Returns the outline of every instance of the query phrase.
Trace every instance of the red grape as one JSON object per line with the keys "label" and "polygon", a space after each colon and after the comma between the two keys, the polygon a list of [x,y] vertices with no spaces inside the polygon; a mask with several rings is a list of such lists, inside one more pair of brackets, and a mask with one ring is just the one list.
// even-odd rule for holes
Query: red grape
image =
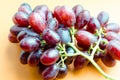
{"label": "red grape", "polygon": [[21,51],[20,56],[20,62],[23,64],[27,64],[27,60],[29,55],[30,55],[30,53],[25,51]]}
{"label": "red grape", "polygon": [[13,43],[18,43],[18,41],[16,37],[15,35],[14,37],[14,35],[10,33],[8,36],[9,41]]}
{"label": "red grape", "polygon": [[41,49],[31,52],[27,60],[28,64],[33,67],[37,66],[39,64],[41,55],[42,55],[42,50]]}
{"label": "red grape", "polygon": [[104,64],[105,65],[109,67],[111,67],[115,66],[116,62],[114,58],[109,54],[105,54],[102,58],[101,56],[101,60]]}
{"label": "red grape", "polygon": [[89,19],[91,20],[89,21],[86,28],[87,30],[88,31],[92,33],[95,33],[97,29],[98,31],[100,28],[100,24],[98,20],[96,20],[98,19],[93,17]]}
{"label": "red grape", "polygon": [[75,37],[79,44],[86,47],[87,48],[92,44],[96,42],[97,41],[97,37],[89,32],[82,30],[80,30],[76,32]]}
{"label": "red grape", "polygon": [[37,38],[29,37],[27,37],[25,38],[20,41],[20,46],[23,50],[31,52],[32,51],[33,51],[37,50],[40,46],[40,40]]}
{"label": "red grape", "polygon": [[107,53],[108,53],[115,59],[120,60],[120,42],[117,40],[112,40],[107,44],[106,49]]}
{"label": "red grape", "polygon": [[112,32],[107,32],[105,36],[105,38],[109,41],[114,40],[112,39],[116,39],[120,41],[120,35],[116,33],[111,31]]}
{"label": "red grape", "polygon": [[57,49],[51,48],[47,50],[42,54],[42,55],[40,59],[41,63],[45,65],[50,65],[55,63],[59,58],[59,53]]}
{"label": "red grape", "polygon": [[13,16],[13,20],[14,24],[18,25],[20,27],[28,27],[29,26],[28,19],[28,14],[27,14],[23,12],[18,12]]}
{"label": "red grape", "polygon": [[42,33],[43,31],[46,27],[46,23],[44,19],[37,13],[36,12],[32,12],[29,17],[29,23],[34,30],[38,33]]}
{"label": "red grape", "polygon": [[44,29],[43,35],[43,39],[49,44],[54,46],[55,45],[60,41],[60,36],[54,31],[50,29],[46,29],[45,31]]}
{"label": "red grape", "polygon": [[110,23],[105,26],[105,31],[108,32],[110,31],[118,33],[120,30],[120,26],[118,24],[114,23]]}
{"label": "red grape", "polygon": [[77,5],[76,5],[72,8],[74,12],[76,17],[83,11],[83,7],[79,4]]}
{"label": "red grape", "polygon": [[59,28],[57,31],[58,35],[59,34],[61,42],[68,44],[66,43],[71,42],[71,36],[69,30],[70,29],[64,28]]}
{"label": "red grape", "polygon": [[20,27],[16,25],[15,25],[11,27],[10,30],[11,34],[14,34],[12,35],[17,36],[19,32],[23,31],[24,30],[28,29],[29,28],[21,27]]}
{"label": "red grape", "polygon": [[54,64],[50,66],[45,69],[42,73],[43,80],[54,80],[56,77],[59,71],[59,66],[56,64]]}
{"label": "red grape", "polygon": [[87,65],[89,61],[85,58],[81,56],[77,56],[74,62],[74,68],[76,69],[80,69],[86,66],[87,66]]}
{"label": "red grape", "polygon": [[18,9],[18,12],[21,12],[19,11],[29,14],[32,12],[31,6],[27,3],[23,3],[23,5],[22,3]]}
{"label": "red grape", "polygon": [[109,14],[107,12],[103,11],[99,13],[97,17],[97,18],[99,21],[101,26],[104,27],[107,23],[109,19]]}
{"label": "red grape", "polygon": [[76,24],[75,25],[77,29],[81,29],[89,22],[90,18],[90,12],[87,10],[85,10],[80,13],[79,14],[76,19]]}

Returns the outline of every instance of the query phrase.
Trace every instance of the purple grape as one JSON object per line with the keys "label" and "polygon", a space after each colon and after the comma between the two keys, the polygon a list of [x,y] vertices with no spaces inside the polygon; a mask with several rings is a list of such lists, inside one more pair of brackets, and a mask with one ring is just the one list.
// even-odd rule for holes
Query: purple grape
{"label": "purple grape", "polygon": [[76,5],[72,8],[74,12],[76,17],[83,11],[83,7],[79,4],[77,5]]}
{"label": "purple grape", "polygon": [[42,72],[42,76],[43,80],[54,80],[56,77],[59,71],[59,66],[56,64],[54,64],[48,67]]}
{"label": "purple grape", "polygon": [[47,26],[49,29],[56,30],[58,29],[58,21],[56,19],[52,18],[48,20]]}
{"label": "purple grape", "polygon": [[20,56],[20,62],[23,64],[27,64],[27,60],[29,55],[30,55],[30,53],[25,51],[21,51]]}
{"label": "purple grape", "polygon": [[103,11],[99,13],[97,17],[97,18],[99,21],[101,26],[103,27],[108,23],[109,19],[109,14],[107,12]]}
{"label": "purple grape", "polygon": [[40,46],[40,40],[37,38],[29,37],[27,37],[25,38],[20,41],[20,46],[23,50],[31,52],[32,51],[33,51],[37,50]]}
{"label": "purple grape", "polygon": [[57,49],[51,48],[47,50],[42,54],[42,55],[40,59],[41,63],[45,65],[51,65],[55,63],[56,63],[56,62],[59,58],[59,53]]}
{"label": "purple grape", "polygon": [[41,55],[42,55],[42,50],[41,49],[31,52],[27,60],[28,64],[33,67],[37,66],[39,64]]}
{"label": "purple grape", "polygon": [[14,35],[10,33],[8,36],[9,41],[13,43],[18,43],[18,41],[16,37],[15,35],[14,37]]}
{"label": "purple grape", "polygon": [[18,25],[20,27],[28,27],[29,26],[28,19],[28,14],[27,14],[23,12],[18,12],[13,16],[13,20],[14,24]]}
{"label": "purple grape", "polygon": [[97,29],[98,31],[100,28],[100,24],[98,20],[96,20],[98,19],[93,17],[89,19],[91,20],[89,21],[86,28],[87,30],[88,31],[92,33],[95,33]]}
{"label": "purple grape", "polygon": [[85,10],[80,13],[79,14],[76,19],[76,24],[75,25],[77,29],[81,29],[89,22],[90,18],[90,12],[87,10]]}
{"label": "purple grape", "polygon": [[43,39],[49,44],[54,46],[55,45],[60,41],[60,36],[54,31],[50,29],[46,29],[45,31],[44,29],[43,35]]}

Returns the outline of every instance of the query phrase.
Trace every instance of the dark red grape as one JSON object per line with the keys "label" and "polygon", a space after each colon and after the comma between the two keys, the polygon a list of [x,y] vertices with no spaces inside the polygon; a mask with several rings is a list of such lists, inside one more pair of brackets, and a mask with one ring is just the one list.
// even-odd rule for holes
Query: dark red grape
{"label": "dark red grape", "polygon": [[71,42],[71,36],[69,30],[70,29],[64,28],[59,28],[57,31],[58,35],[59,34],[61,42],[68,44],[66,43]]}
{"label": "dark red grape", "polygon": [[96,19],[98,18],[92,17],[91,17],[89,22],[88,23],[86,28],[87,30],[88,31],[92,33],[95,33],[97,29],[98,31],[100,28],[100,24],[98,20]]}
{"label": "dark red grape", "polygon": [[21,31],[17,36],[17,38],[20,42],[23,38],[27,37],[31,37],[35,38],[33,37],[40,39],[40,35],[29,29],[28,29]]}
{"label": "dark red grape", "polygon": [[31,52],[27,60],[27,62],[30,66],[34,67],[38,65],[40,61],[40,58],[42,54],[42,50],[40,49],[32,52]]}
{"label": "dark red grape", "polygon": [[77,29],[81,29],[89,22],[90,18],[90,12],[87,10],[85,10],[80,13],[78,15],[76,19],[76,24],[75,25]]}
{"label": "dark red grape", "polygon": [[76,5],[72,8],[74,12],[76,17],[80,14],[78,13],[80,13],[83,11],[83,7],[79,4],[77,5]]}
{"label": "dark red grape", "polygon": [[40,74],[49,66],[44,65],[40,62],[38,65],[38,71]]}
{"label": "dark red grape", "polygon": [[52,18],[48,20],[47,25],[48,28],[53,30],[57,30],[58,28],[58,21],[54,18]]}
{"label": "dark red grape", "polygon": [[59,71],[59,66],[56,64],[54,64],[48,67],[42,72],[42,76],[43,80],[54,80],[56,77]]}
{"label": "dark red grape", "polygon": [[12,35],[17,36],[19,32],[23,31],[24,30],[28,29],[29,28],[21,27],[20,27],[16,25],[15,25],[11,27],[10,30],[11,34],[14,34]]}
{"label": "dark red grape", "polygon": [[105,65],[109,67],[111,67],[115,66],[116,62],[114,58],[109,54],[105,54],[102,58],[101,56],[101,60],[104,64]]}
{"label": "dark red grape", "polygon": [[14,35],[10,33],[8,36],[9,41],[13,43],[18,43],[18,41],[16,37],[15,35],[14,37]]}
{"label": "dark red grape", "polygon": [[49,11],[48,7],[45,5],[39,5],[35,7],[33,11],[34,12],[38,13],[45,21],[47,19],[47,15]]}
{"label": "dark red grape", "polygon": [[86,66],[87,66],[87,65],[89,61],[85,58],[82,56],[77,56],[75,59],[74,64],[74,68],[77,69],[81,69]]}
{"label": "dark red grape", "polygon": [[92,44],[96,42],[97,41],[97,37],[89,32],[82,30],[80,30],[76,32],[75,37],[78,42],[81,46],[85,46],[87,48]]}
{"label": "dark red grape", "polygon": [[20,56],[20,62],[23,64],[27,64],[27,60],[29,55],[30,55],[30,53],[25,51],[21,51]]}
{"label": "dark red grape", "polygon": [[44,19],[38,14],[40,13],[32,12],[29,17],[29,23],[34,30],[38,33],[42,33],[43,31],[46,27],[46,23]]}
{"label": "dark red grape", "polygon": [[58,78],[60,79],[65,77],[67,74],[68,68],[67,70],[67,65],[65,63],[64,66],[59,66],[59,71],[57,77]]}
{"label": "dark red grape", "polygon": [[120,30],[120,26],[116,23],[110,23],[105,26],[105,31],[108,32],[110,31],[118,33]]}
{"label": "dark red grape", "polygon": [[112,32],[107,32],[105,36],[105,38],[109,41],[114,40],[112,39],[116,39],[120,41],[120,35],[116,33],[111,31]]}
{"label": "dark red grape", "polygon": [[63,6],[59,8],[58,6],[59,9],[57,10],[55,8],[55,12],[56,11],[58,11],[54,14],[58,16],[56,17],[58,21],[62,22],[62,24],[64,24],[66,26],[70,27],[74,25],[76,21],[75,15],[72,9],[67,6]]}
{"label": "dark red grape", "polygon": [[43,35],[43,39],[49,44],[54,46],[55,45],[60,41],[60,36],[54,31],[50,29],[46,29],[45,31],[44,29]]}
{"label": "dark red grape", "polygon": [[27,37],[25,38],[20,41],[20,46],[23,50],[31,52],[32,51],[33,51],[37,50],[40,46],[40,40],[37,38],[29,37]]}
{"label": "dark red grape", "polygon": [[28,19],[28,14],[27,14],[23,12],[18,12],[13,16],[13,20],[14,24],[18,25],[20,27],[28,27],[29,26]]}
{"label": "dark red grape", "polygon": [[107,44],[106,49],[107,53],[108,53],[115,59],[120,60],[120,42],[117,40],[112,40]]}
{"label": "dark red grape", "polygon": [[51,49],[46,50],[42,55],[40,59],[41,63],[45,65],[50,65],[55,63],[59,58],[59,54],[58,50],[54,48],[49,48]]}
{"label": "dark red grape", "polygon": [[97,17],[97,18],[99,21],[101,26],[104,27],[107,23],[109,19],[109,14],[107,12],[103,11],[99,13]]}
{"label": "dark red grape", "polygon": [[27,3],[23,3],[23,5],[22,3],[18,9],[18,12],[21,12],[19,11],[29,14],[32,12],[31,6]]}

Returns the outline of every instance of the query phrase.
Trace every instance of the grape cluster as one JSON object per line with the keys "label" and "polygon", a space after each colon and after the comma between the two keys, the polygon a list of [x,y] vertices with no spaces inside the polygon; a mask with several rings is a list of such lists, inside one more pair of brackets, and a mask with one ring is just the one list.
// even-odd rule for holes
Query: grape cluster
{"label": "grape cluster", "polygon": [[109,67],[113,67],[116,63],[116,60],[120,60],[120,35],[118,34],[120,30],[120,26],[116,23],[108,23],[109,19],[109,15],[107,12],[103,11],[99,13],[97,17],[95,17],[91,16],[89,11],[84,9],[81,5],[75,5],[72,9],[67,6],[57,6],[55,7],[53,12],[45,5],[40,5],[36,6],[32,11],[32,9],[29,4],[25,3],[24,3],[19,6],[18,10],[15,14],[12,19],[13,19],[14,24],[10,29],[10,33],[8,37],[9,41],[13,43],[19,43],[20,46],[22,50],[20,54],[20,62],[23,64],[27,64],[33,67],[39,67],[39,71],[42,76],[44,80],[53,80],[56,78],[62,78],[66,76],[69,65],[73,63],[74,69],[81,69],[88,65],[90,63],[92,63],[95,68],[105,77],[111,80],[113,79],[112,77],[108,75],[97,65],[97,61],[100,59],[105,65]]}

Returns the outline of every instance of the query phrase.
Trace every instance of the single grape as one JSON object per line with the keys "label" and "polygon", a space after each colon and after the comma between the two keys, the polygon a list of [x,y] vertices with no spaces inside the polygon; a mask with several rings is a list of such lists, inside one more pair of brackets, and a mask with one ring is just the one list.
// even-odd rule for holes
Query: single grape
{"label": "single grape", "polygon": [[101,60],[104,64],[105,65],[109,67],[111,67],[115,66],[116,62],[114,58],[109,54],[105,54],[102,58],[101,56]]}
{"label": "single grape", "polygon": [[33,51],[37,50],[40,46],[40,40],[37,38],[29,37],[27,37],[25,38],[20,41],[20,46],[23,50],[31,52],[32,51]]}
{"label": "single grape", "polygon": [[21,64],[27,64],[27,60],[29,55],[30,55],[30,53],[22,50],[20,54],[20,60]]}
{"label": "single grape", "polygon": [[99,13],[97,17],[97,18],[99,21],[101,26],[103,27],[108,23],[109,19],[109,14],[107,12],[103,11]]}
{"label": "single grape", "polygon": [[55,63],[56,63],[56,62],[59,58],[59,54],[58,50],[54,48],[51,48],[49,49],[45,51],[44,51],[40,59],[41,63],[45,65],[51,65]]}
{"label": "single grape", "polygon": [[46,29],[45,31],[44,29],[43,35],[43,39],[49,44],[54,46],[55,45],[60,41],[60,37],[55,31],[50,29]]}
{"label": "single grape", "polygon": [[16,25],[12,26],[10,29],[10,33],[14,35],[15,36],[17,36],[19,32],[23,31],[24,30],[28,29],[29,28],[21,27],[20,27]]}
{"label": "single grape", "polygon": [[18,43],[18,41],[16,37],[15,35],[14,37],[14,35],[10,33],[8,36],[9,41],[13,43]]}
{"label": "single grape", "polygon": [[89,62],[87,59],[82,56],[77,56],[74,61],[74,68],[77,69],[81,69],[85,67],[85,65],[86,67]]}
{"label": "single grape", "polygon": [[48,20],[47,25],[48,28],[53,30],[57,30],[58,28],[58,21],[54,18],[52,18]]}
{"label": "single grape", "polygon": [[120,41],[120,35],[114,32],[110,31],[111,32],[107,32],[105,36],[105,38],[109,41],[116,39]]}
{"label": "single grape", "polygon": [[42,72],[42,76],[43,80],[54,80],[56,77],[59,71],[59,66],[56,64],[54,64],[48,67]]}
{"label": "single grape", "polygon": [[23,12],[18,12],[13,16],[13,20],[14,24],[18,25],[20,27],[28,27],[29,26],[28,19],[28,14],[27,14]]}
{"label": "single grape", "polygon": [[47,19],[47,15],[49,11],[48,7],[45,5],[39,5],[35,7],[33,11],[34,12],[38,13],[45,21]]}
{"label": "single grape", "polygon": [[[55,14],[56,15],[59,17],[56,17],[59,22],[60,19],[60,23],[61,21],[63,25],[64,24],[66,26],[70,27],[74,25],[76,21],[75,15],[72,9],[67,6],[61,6],[57,11]],[[56,10],[55,9],[55,11],[56,11]]]}
{"label": "single grape", "polygon": [[59,79],[60,79],[64,78],[67,74],[68,69],[66,64],[63,65],[65,66],[59,66],[59,71],[57,77]]}
{"label": "single grape", "polygon": [[90,12],[87,10],[85,10],[80,13],[78,15],[76,19],[76,23],[75,26],[77,29],[81,29],[89,22],[90,18]]}
{"label": "single grape", "polygon": [[79,4],[77,5],[76,5],[72,8],[74,12],[76,17],[83,11],[83,7]]}
{"label": "single grape", "polygon": [[92,17],[91,17],[89,22],[88,23],[86,28],[87,30],[88,31],[92,33],[95,33],[97,29],[98,31],[100,28],[100,24],[98,20],[96,19],[98,18]]}
{"label": "single grape", "polygon": [[28,19],[29,23],[34,30],[38,33],[42,33],[43,31],[46,27],[46,23],[44,19],[38,14],[40,13],[32,12],[29,16],[29,21]]}
{"label": "single grape", "polygon": [[105,32],[109,32],[110,31],[118,33],[120,30],[120,26],[116,23],[110,23],[106,25],[105,28]]}
{"label": "single grape", "polygon": [[87,48],[91,46],[90,45],[96,42],[97,41],[97,37],[92,34],[89,32],[82,30],[78,30],[75,35],[76,40],[78,41],[79,45],[83,46]]}
{"label": "single grape", "polygon": [[111,55],[114,59],[120,60],[120,42],[117,40],[112,40],[107,44],[106,49],[107,53]]}
{"label": "single grape", "polygon": [[30,14],[32,11],[31,7],[28,3],[24,3],[20,5],[18,9],[18,12],[20,12],[20,11],[25,13]]}
{"label": "single grape", "polygon": [[70,29],[64,28],[59,28],[57,31],[58,35],[59,34],[61,42],[68,44],[66,43],[71,42],[71,36],[69,30]]}
{"label": "single grape", "polygon": [[17,36],[17,38],[20,42],[23,38],[27,37],[31,37],[35,38],[33,37],[40,39],[40,35],[29,29],[25,29],[27,30],[21,31]]}
{"label": "single grape", "polygon": [[31,52],[27,60],[27,62],[30,66],[34,67],[38,65],[40,61],[40,58],[42,54],[42,50],[40,49],[37,50],[32,52]]}

